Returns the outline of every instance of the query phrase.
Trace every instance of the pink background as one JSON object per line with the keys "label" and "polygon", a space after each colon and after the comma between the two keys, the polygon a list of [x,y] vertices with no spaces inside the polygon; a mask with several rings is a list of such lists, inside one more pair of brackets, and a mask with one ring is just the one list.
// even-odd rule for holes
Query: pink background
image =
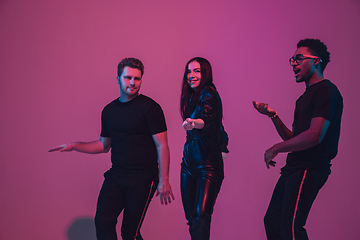
{"label": "pink background", "polygon": [[150,96],[162,106],[166,116],[171,154],[170,180],[177,199],[169,206],[161,206],[158,198],[153,199],[142,228],[142,235],[149,240],[179,240],[190,239],[182,208],[179,187],[179,172],[185,133],[182,129],[179,108],[180,85],[185,63],[194,56],[202,56],[208,59],[213,67],[215,83],[222,97],[224,108],[224,125],[230,136],[229,153],[225,163],[225,179],[213,213],[211,240],[232,239],[261,240],[266,238],[262,221],[274,186],[279,176],[280,167],[284,165],[286,154],[279,154],[276,168],[266,169],[263,159],[264,151],[280,140],[270,120],[253,109],[252,100],[267,102],[277,111],[287,126],[291,126],[295,101],[305,89],[304,83],[297,84],[287,59],[295,52],[297,41],[306,37],[319,38],[326,43],[331,54],[331,60],[324,75],[336,84],[344,97],[344,110],[338,156],[333,161],[332,174],[316,200],[308,218],[307,229],[311,239],[345,240],[360,240],[359,217],[360,180],[358,151],[359,122],[359,79],[357,71],[360,53],[360,0],[306,0],[300,1],[216,0],[148,0],[114,1],[76,0],[48,1],[44,0],[22,1],[0,0],[0,104],[1,108],[0,177],[0,239],[8,240],[17,239],[57,240],[70,239],[95,239],[93,221],[97,197],[103,178],[102,174],[110,167],[110,154],[92,155],[77,153],[48,153],[47,149],[66,142],[97,140],[100,133],[100,114],[103,107],[120,94],[116,79],[116,66],[123,57],[133,56],[142,60],[145,68],[141,93]]}

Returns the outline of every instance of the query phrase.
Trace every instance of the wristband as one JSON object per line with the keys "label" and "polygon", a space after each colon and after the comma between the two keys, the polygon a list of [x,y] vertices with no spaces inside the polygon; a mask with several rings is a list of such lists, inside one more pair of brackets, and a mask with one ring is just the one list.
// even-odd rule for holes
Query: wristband
{"label": "wristband", "polygon": [[277,117],[277,112],[272,116],[267,116],[271,119],[275,119],[273,118]]}

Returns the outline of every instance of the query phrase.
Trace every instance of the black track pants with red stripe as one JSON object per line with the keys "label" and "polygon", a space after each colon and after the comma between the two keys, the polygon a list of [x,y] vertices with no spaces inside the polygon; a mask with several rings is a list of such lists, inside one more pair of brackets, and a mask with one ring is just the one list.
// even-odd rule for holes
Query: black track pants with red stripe
{"label": "black track pants with red stripe", "polygon": [[105,179],[98,198],[97,209],[95,219],[96,232],[98,240],[117,240],[116,227],[118,215],[124,210],[121,231],[121,236],[123,240],[141,240],[143,239],[140,233],[140,229],[145,216],[146,211],[157,187],[158,181],[143,179],[119,178],[110,170],[105,174]]}
{"label": "black track pants with red stripe", "polygon": [[286,175],[282,174],[276,185],[267,211],[264,218],[265,229],[268,240],[308,240],[308,236],[304,227],[311,207],[319,191],[327,180],[329,175],[328,172],[316,169],[300,169]]}

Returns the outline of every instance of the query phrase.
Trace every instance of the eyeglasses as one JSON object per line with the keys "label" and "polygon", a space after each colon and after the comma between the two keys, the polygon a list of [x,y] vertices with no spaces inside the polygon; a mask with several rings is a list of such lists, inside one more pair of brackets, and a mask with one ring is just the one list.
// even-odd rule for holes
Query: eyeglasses
{"label": "eyeglasses", "polygon": [[[289,61],[290,65],[294,64],[295,61],[298,64],[300,64],[304,61],[302,60],[309,59],[315,59],[320,57],[309,55],[298,54],[294,56],[289,59]],[[321,58],[320,61],[321,62],[322,62]]]}

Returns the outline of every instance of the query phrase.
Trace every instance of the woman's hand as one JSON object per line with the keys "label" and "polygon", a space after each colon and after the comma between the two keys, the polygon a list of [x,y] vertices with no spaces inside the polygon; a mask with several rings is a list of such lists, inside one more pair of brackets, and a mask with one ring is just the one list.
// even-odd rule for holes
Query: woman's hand
{"label": "woman's hand", "polygon": [[191,129],[195,128],[195,121],[193,119],[189,118],[187,118],[182,124],[183,129],[186,130],[193,130]]}
{"label": "woman's hand", "polygon": [[183,129],[186,130],[191,130],[195,128],[198,129],[203,129],[205,124],[203,120],[199,118],[200,119],[195,119],[187,118],[182,124]]}

